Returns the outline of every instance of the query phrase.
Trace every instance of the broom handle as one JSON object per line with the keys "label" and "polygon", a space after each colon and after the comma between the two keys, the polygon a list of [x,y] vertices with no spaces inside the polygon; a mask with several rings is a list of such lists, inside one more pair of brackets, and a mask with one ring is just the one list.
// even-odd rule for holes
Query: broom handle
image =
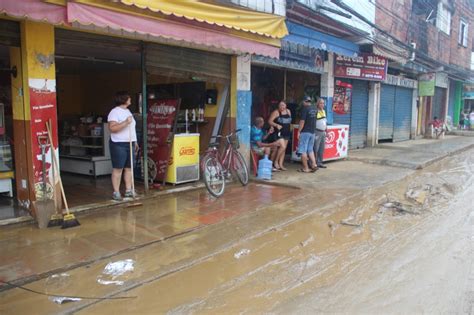
{"label": "broom handle", "polygon": [[69,215],[70,214],[69,209],[62,182],[59,168],[59,164],[57,160],[56,153],[52,137],[51,127],[50,122],[51,124],[51,120],[50,120],[46,123],[48,134],[49,140],[53,158],[54,166],[58,172],[58,176],[60,187],[62,197],[64,201],[67,215]]}
{"label": "broom handle", "polygon": [[132,194],[133,198],[135,198],[135,194],[134,177],[134,172],[133,157],[132,135],[131,124],[128,125],[129,133],[129,138],[130,154],[131,172],[131,180]]}

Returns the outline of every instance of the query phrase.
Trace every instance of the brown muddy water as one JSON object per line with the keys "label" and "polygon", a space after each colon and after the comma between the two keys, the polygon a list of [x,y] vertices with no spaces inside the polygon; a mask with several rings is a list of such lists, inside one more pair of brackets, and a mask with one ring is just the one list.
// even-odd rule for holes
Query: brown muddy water
{"label": "brown muddy water", "polygon": [[38,314],[65,313],[96,314],[247,314],[273,313],[284,314],[349,313],[353,314],[398,313],[449,313],[472,314],[474,303],[474,207],[474,149],[437,163],[396,182],[360,191],[349,198],[340,198],[340,190],[325,194],[338,194],[335,202],[329,202],[332,198],[309,190],[265,208],[185,235],[96,262],[28,284],[28,288],[55,293],[104,297],[131,297],[117,300],[82,300],[60,305],[50,299],[15,289],[0,294],[0,309],[4,313],[25,313],[29,311]]}

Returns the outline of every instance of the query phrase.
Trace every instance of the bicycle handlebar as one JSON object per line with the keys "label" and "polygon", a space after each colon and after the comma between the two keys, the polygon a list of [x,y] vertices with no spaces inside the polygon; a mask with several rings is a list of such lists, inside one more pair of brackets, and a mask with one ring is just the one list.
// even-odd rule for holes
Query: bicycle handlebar
{"label": "bicycle handlebar", "polygon": [[237,129],[232,132],[224,136],[222,135],[211,136],[210,139],[215,138],[220,138],[224,137],[228,138],[241,131],[243,129]]}

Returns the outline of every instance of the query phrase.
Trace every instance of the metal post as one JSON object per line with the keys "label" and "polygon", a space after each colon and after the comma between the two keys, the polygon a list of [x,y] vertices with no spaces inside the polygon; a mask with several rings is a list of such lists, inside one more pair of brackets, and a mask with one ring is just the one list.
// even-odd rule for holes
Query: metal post
{"label": "metal post", "polygon": [[286,90],[287,84],[287,71],[285,68],[284,73],[284,81],[283,85],[284,84],[283,90],[284,96],[283,94],[283,98],[286,102],[287,96],[287,88]]}
{"label": "metal post", "polygon": [[147,133],[147,78],[145,56],[145,45],[142,41],[141,46],[141,63],[142,85],[142,134],[143,146],[142,144],[143,152],[143,157],[144,183],[145,193],[148,193],[149,189],[148,166],[148,162]]}

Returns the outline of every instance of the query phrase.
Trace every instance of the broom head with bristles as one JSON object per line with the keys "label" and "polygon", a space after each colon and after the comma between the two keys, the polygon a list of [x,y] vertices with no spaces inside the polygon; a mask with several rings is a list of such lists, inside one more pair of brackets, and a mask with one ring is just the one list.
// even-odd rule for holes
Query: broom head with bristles
{"label": "broom head with bristles", "polygon": [[75,227],[80,225],[79,221],[77,220],[73,214],[68,214],[63,217],[62,229],[70,228]]}
{"label": "broom head with bristles", "polygon": [[52,227],[61,226],[63,223],[63,218],[61,214],[53,214],[51,217],[50,221],[48,223],[48,227]]}

